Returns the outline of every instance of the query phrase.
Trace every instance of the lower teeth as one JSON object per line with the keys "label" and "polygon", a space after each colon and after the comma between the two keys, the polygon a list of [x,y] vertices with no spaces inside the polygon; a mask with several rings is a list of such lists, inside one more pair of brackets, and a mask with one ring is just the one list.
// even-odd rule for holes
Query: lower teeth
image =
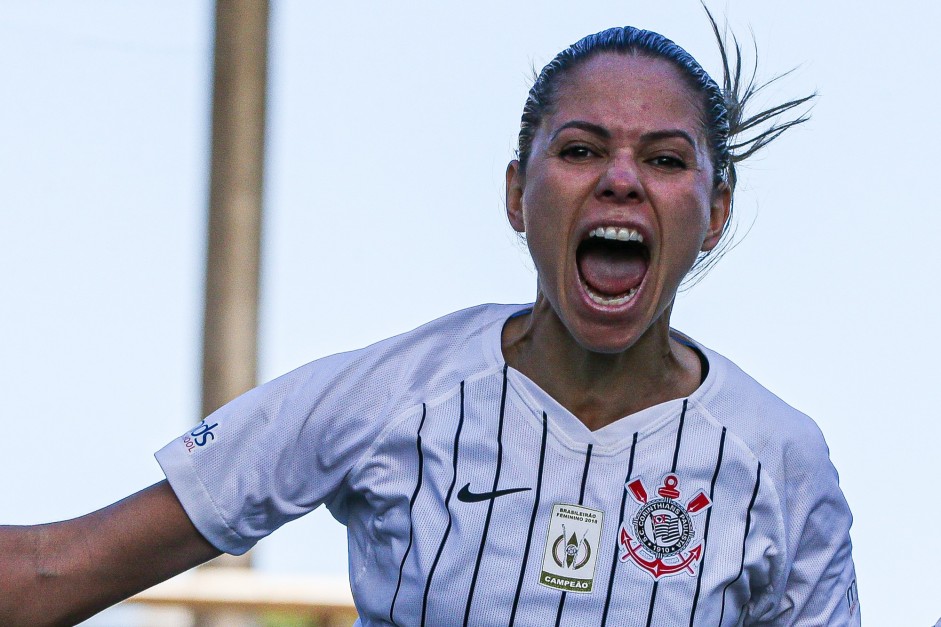
{"label": "lower teeth", "polygon": [[614,306],[625,303],[632,299],[639,288],[633,288],[624,295],[613,297],[608,297],[600,295],[594,292],[586,285],[586,291],[592,301],[599,305]]}

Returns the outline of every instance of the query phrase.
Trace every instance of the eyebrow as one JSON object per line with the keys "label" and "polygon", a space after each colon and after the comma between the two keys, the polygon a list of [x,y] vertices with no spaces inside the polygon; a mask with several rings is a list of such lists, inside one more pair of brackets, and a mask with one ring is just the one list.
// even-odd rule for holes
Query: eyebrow
{"label": "eyebrow", "polygon": [[686,131],[679,129],[665,129],[667,130],[654,131],[646,133],[641,136],[642,141],[651,142],[667,139],[677,138],[685,140],[692,148],[696,149],[696,143],[692,136]]}
{"label": "eyebrow", "polygon": [[574,120],[566,123],[559,127],[551,136],[550,141],[554,141],[563,131],[569,128],[575,128],[588,132],[606,139],[612,138],[611,132],[599,125],[584,121]]}
{"label": "eyebrow", "polygon": [[[561,132],[569,128],[573,128],[580,129],[598,136],[604,139],[611,139],[612,133],[604,127],[593,123],[579,120],[572,120],[559,127],[552,135],[550,141],[554,141]],[[691,147],[696,148],[696,143],[692,136],[687,132],[681,129],[666,129],[662,130],[647,132],[641,136],[641,140],[645,143],[668,139],[677,138],[684,140],[689,143]]]}

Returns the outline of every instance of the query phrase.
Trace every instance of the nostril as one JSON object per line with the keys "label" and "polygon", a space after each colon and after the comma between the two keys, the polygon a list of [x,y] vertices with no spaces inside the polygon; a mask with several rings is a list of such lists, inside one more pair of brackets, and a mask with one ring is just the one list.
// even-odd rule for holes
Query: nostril
{"label": "nostril", "polygon": [[601,191],[600,196],[603,198],[620,198],[626,200],[638,200],[641,196],[638,190],[632,189],[626,192],[619,192],[612,189],[608,188]]}

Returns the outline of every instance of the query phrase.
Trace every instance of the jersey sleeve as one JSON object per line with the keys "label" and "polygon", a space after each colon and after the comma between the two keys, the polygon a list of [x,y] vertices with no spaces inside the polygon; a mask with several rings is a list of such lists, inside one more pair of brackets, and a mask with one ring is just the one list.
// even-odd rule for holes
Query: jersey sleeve
{"label": "jersey sleeve", "polygon": [[499,332],[507,316],[520,308],[514,305],[484,305],[451,314],[363,349],[319,359],[238,397],[156,453],[157,459],[193,524],[214,546],[227,553],[241,554],[282,525],[324,504],[338,520],[345,523],[350,511],[350,475],[388,426],[424,398],[435,398],[471,373],[490,366],[499,350]]}
{"label": "jersey sleeve", "polygon": [[819,626],[836,627],[861,625],[850,534],[852,515],[839,485],[837,472],[830,460],[826,445],[818,429],[813,425],[799,442],[795,442],[786,455],[784,500],[782,504],[787,532],[789,549],[788,566],[774,596],[777,602],[760,620],[749,624],[781,626]]}
{"label": "jersey sleeve", "polygon": [[391,406],[395,401],[389,368],[378,362],[372,351],[366,350],[323,358],[244,394],[223,407],[156,453],[157,459],[193,524],[214,546],[227,553],[242,554],[281,525],[337,498],[347,474],[382,428]]}

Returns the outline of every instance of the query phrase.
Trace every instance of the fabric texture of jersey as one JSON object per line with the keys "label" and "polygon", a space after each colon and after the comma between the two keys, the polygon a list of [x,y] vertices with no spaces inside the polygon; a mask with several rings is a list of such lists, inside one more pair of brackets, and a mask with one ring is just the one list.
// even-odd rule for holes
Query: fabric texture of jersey
{"label": "fabric texture of jersey", "polygon": [[821,433],[813,421],[782,402],[723,357],[692,342],[709,361],[708,375],[692,396],[659,404],[593,432],[522,374],[503,364],[500,333],[506,320],[526,306],[486,305],[461,311],[367,348],[318,360],[241,396],[157,453],[157,458],[193,523],[218,549],[239,555],[281,525],[323,504],[348,528],[351,584],[362,625],[859,625],[849,533],[851,517]]}

